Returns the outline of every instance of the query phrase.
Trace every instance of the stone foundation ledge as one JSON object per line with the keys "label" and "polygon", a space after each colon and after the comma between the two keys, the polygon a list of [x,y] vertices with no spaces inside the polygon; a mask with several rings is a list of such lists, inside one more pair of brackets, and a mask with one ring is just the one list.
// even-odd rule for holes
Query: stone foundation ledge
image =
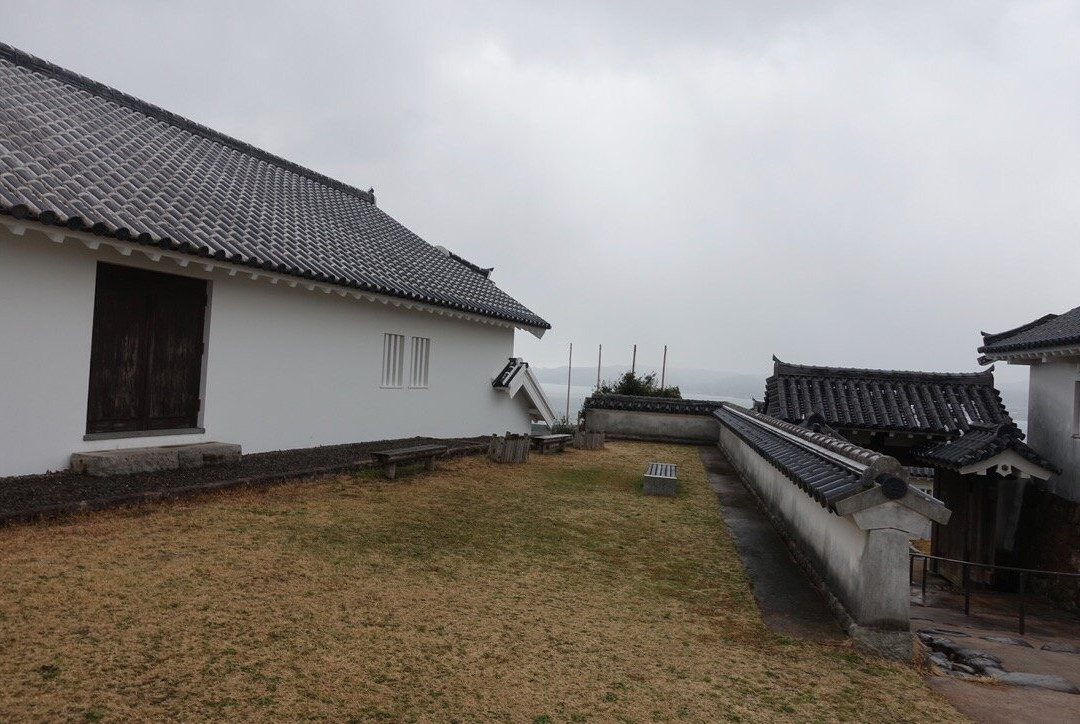
{"label": "stone foundation ledge", "polygon": [[72,454],[71,466],[74,471],[96,477],[201,467],[212,465],[236,463],[242,459],[241,446],[235,443],[205,442],[186,445],[164,446],[96,451]]}

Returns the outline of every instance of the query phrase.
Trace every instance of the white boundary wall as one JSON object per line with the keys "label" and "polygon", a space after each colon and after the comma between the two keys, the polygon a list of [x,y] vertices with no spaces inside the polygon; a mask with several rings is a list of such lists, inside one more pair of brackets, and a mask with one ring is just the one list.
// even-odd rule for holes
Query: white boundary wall
{"label": "white boundary wall", "polygon": [[585,430],[592,432],[605,432],[608,437],[620,437],[634,439],[691,443],[714,444],[717,438],[719,423],[713,415],[699,415],[585,408]]}
{"label": "white boundary wall", "polygon": [[[858,645],[892,658],[909,659],[913,652],[910,631],[910,605],[908,552],[910,539],[925,526],[926,516],[901,502],[888,499],[877,489],[869,489],[857,495],[864,500],[850,516],[831,513],[790,480],[721,422],[719,445],[742,479],[761,499],[767,511],[789,539],[796,552],[824,584],[836,606],[847,622],[848,633]],[[915,501],[916,507],[933,508]]]}
{"label": "white boundary wall", "polygon": [[[104,245],[95,252],[72,240],[55,244],[33,229],[18,237],[0,226],[0,477],[67,468],[72,452],[215,440],[240,443],[245,453],[421,435],[445,437],[529,431],[529,405],[523,394],[512,398],[491,388],[491,380],[513,354],[514,329],[401,308],[242,276],[230,277],[223,269],[207,273],[193,263],[184,269],[166,258],[156,264],[137,253],[127,257]],[[84,441],[96,267],[98,260],[211,280],[201,425],[205,434]],[[383,333],[431,338],[428,389],[381,389]]]}
{"label": "white boundary wall", "polygon": [[725,426],[720,425],[720,447],[743,478],[763,501],[770,512],[778,518],[829,588],[854,615],[858,600],[861,562],[868,535],[849,517],[841,517],[829,512]]}

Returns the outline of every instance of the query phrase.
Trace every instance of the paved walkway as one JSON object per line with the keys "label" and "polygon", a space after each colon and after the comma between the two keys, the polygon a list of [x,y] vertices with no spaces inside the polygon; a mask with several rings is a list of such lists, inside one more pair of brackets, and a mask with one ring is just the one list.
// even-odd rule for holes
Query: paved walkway
{"label": "paved walkway", "polygon": [[[791,556],[785,544],[721,452],[716,447],[700,447],[700,455],[710,483],[720,504],[722,515],[732,535],[766,625],[777,634],[813,640],[843,640],[843,634],[823,598]],[[961,596],[932,585],[924,602],[919,586],[912,586],[911,624],[913,632],[932,632],[966,649],[974,649],[998,658],[1004,671],[1059,677],[1080,687],[1080,652],[1042,650],[1043,645],[1080,650],[1080,620],[1029,601],[1030,616],[1025,637],[1017,634],[1014,597],[982,593],[973,598],[971,617],[964,617]],[[1080,696],[1042,688],[1008,685],[999,682],[963,680],[946,675],[931,675],[927,684],[947,698],[957,709],[978,722],[1080,722]]]}
{"label": "paved walkway", "polygon": [[[912,585],[911,627],[914,632],[933,632],[965,648],[983,652],[1000,659],[1003,670],[1060,677],[1080,688],[1080,654],[1067,650],[1043,650],[1043,645],[1080,652],[1080,619],[1028,599],[1029,614],[1025,636],[1017,632],[1017,603],[1015,595],[981,591],[972,597],[971,616],[964,616],[962,595],[938,585],[931,585],[924,600],[919,586]],[[945,696],[959,711],[979,722],[1080,722],[1080,696],[1039,688],[967,681],[949,676],[934,675],[928,678],[929,686]],[[916,567],[916,581],[922,571]]]}
{"label": "paved walkway", "polygon": [[719,449],[714,446],[701,446],[699,451],[709,482],[719,501],[722,515],[734,540],[738,554],[750,580],[753,592],[765,624],[775,633],[795,638],[825,641],[844,640],[844,635],[821,594],[794,560],[781,538]]}

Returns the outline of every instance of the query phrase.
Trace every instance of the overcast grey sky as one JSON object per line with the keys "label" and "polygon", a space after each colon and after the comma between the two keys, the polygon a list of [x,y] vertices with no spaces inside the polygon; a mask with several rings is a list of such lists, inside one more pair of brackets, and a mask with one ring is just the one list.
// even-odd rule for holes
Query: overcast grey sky
{"label": "overcast grey sky", "polygon": [[773,352],[787,361],[948,371],[974,369],[980,329],[995,331],[1080,305],[1080,8],[1078,2],[586,2],[122,3],[3,2],[3,41],[347,182],[376,189],[379,205],[423,237],[495,270],[496,283],[554,324],[542,341],[518,332],[518,351],[538,366],[561,364],[570,340],[583,363],[602,341],[607,361],[629,361],[631,343],[641,345],[640,361],[657,364],[665,342],[673,365],[765,374]]}

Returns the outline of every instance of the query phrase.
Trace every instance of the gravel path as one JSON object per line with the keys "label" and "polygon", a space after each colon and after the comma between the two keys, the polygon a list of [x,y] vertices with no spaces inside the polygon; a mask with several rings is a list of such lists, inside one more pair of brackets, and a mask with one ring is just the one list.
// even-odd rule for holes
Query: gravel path
{"label": "gravel path", "polygon": [[248,454],[237,464],[102,477],[93,477],[68,471],[38,475],[0,478],[0,524],[82,510],[97,509],[143,501],[156,500],[245,485],[265,484],[306,477],[344,472],[370,463],[370,451],[424,444],[446,444],[450,449],[448,455],[474,454],[486,450],[487,438],[440,439],[416,437],[412,438]]}

